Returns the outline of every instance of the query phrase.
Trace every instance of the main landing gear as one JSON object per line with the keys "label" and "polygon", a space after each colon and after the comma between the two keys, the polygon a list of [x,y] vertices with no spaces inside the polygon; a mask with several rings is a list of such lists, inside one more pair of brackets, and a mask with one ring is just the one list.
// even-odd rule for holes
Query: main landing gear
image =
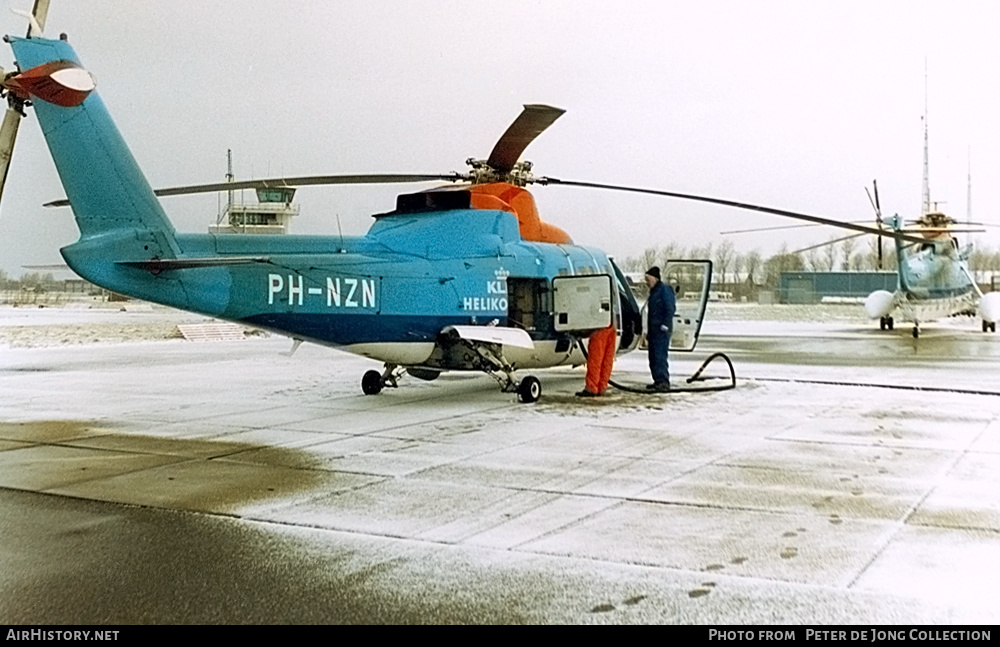
{"label": "main landing gear", "polygon": [[[539,399],[541,392],[541,384],[537,378],[529,375],[517,381],[513,376],[514,368],[505,361],[488,351],[484,354],[480,353],[484,358],[491,357],[490,365],[481,369],[497,381],[504,393],[516,393],[520,402],[527,403],[534,403]],[[397,380],[405,373],[407,369],[386,363],[385,369],[383,373],[373,370],[367,371],[363,376],[361,382],[362,391],[366,395],[377,395],[387,386],[398,388]]]}
{"label": "main landing gear", "polygon": [[380,374],[378,371],[372,370],[367,371],[363,376],[361,382],[362,392],[367,395],[376,395],[387,385],[394,388],[398,388],[397,380],[406,372],[406,369],[386,363],[384,372]]}
{"label": "main landing gear", "polygon": [[889,316],[887,317],[880,317],[880,330],[893,330],[894,324],[893,317]]}
{"label": "main landing gear", "polygon": [[533,376],[525,376],[517,386],[518,397],[521,402],[530,403],[537,401],[540,396],[541,389],[540,381]]}
{"label": "main landing gear", "polygon": [[519,380],[515,379],[514,374],[515,368],[506,360],[501,349],[494,345],[473,343],[463,340],[466,346],[470,347],[482,360],[478,367],[496,380],[502,392],[507,393],[517,393],[519,401],[523,403],[534,403],[539,399],[541,392],[540,380],[532,376],[526,376]]}
{"label": "main landing gear", "polygon": [[985,334],[985,332],[996,332],[996,322],[988,322],[984,320],[982,322],[982,330]]}

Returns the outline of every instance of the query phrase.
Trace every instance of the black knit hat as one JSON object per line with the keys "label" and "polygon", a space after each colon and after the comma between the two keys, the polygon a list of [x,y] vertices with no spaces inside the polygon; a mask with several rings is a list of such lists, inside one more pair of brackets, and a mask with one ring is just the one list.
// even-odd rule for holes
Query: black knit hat
{"label": "black knit hat", "polygon": [[661,278],[660,270],[658,266],[654,266],[647,270],[645,274],[653,277],[658,280],[662,279]]}

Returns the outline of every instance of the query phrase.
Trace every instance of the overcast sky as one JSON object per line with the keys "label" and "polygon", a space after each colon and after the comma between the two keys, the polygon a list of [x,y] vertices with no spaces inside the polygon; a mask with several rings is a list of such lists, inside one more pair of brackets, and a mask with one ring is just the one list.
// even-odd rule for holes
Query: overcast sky
{"label": "overcast sky", "polygon": [[[847,220],[872,217],[863,188],[877,178],[884,212],[917,217],[921,202],[925,60],[928,74],[931,194],[947,213],[964,220],[970,148],[974,220],[1000,224],[1000,3],[994,0],[813,2],[789,1],[620,2],[594,1],[414,2],[253,0],[52,0],[46,35],[67,34],[154,188],[223,180],[227,148],[232,148],[237,178],[368,172],[431,173],[463,170],[466,157],[484,157],[524,103],[547,103],[568,111],[525,152],[539,174],[568,179],[637,185],[739,200]],[[560,187],[534,188],[543,218],[567,230],[576,240],[624,257],[674,240],[686,245],[721,242],[720,230],[786,224],[781,218],[673,200]],[[62,262],[57,249],[78,237],[69,209],[42,210],[41,203],[64,195],[36,122],[30,112],[20,132],[0,213],[0,269],[19,276],[24,265]],[[338,214],[346,235],[366,232],[372,214],[392,209],[396,193],[425,186],[302,188],[294,233],[336,233]],[[164,199],[167,211],[181,231],[206,232],[219,200],[213,195]],[[772,253],[783,242],[800,247],[843,234],[821,228],[730,237],[738,248]],[[22,17],[0,11],[0,31],[20,35],[26,30]],[[985,246],[1000,247],[1000,228],[978,237]],[[27,8],[32,2],[1,0],[6,7]],[[0,65],[11,66],[8,48]]]}

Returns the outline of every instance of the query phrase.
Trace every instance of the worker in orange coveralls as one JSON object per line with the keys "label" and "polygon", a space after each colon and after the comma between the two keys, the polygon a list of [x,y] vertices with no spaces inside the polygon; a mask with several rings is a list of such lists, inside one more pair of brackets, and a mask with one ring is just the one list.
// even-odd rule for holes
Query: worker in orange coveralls
{"label": "worker in orange coveralls", "polygon": [[616,348],[616,328],[613,321],[608,327],[594,332],[590,335],[587,354],[587,373],[585,385],[585,389],[575,394],[580,397],[596,397],[602,394],[608,387],[613,366]]}

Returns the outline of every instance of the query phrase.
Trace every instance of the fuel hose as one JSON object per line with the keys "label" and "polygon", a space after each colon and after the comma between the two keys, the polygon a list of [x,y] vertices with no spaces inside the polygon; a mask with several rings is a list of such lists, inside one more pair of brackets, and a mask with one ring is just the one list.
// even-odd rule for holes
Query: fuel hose
{"label": "fuel hose", "polygon": [[[686,384],[704,383],[713,380],[725,380],[725,377],[706,377],[702,375],[706,368],[717,359],[723,360],[729,368],[728,382],[724,384],[714,384],[703,386],[673,387],[666,391],[659,391],[620,383],[613,380],[608,380],[611,386],[622,391],[647,395],[660,395],[674,393],[716,392],[734,389],[736,385],[735,369],[729,357],[721,352],[715,352],[706,359],[692,376],[686,379]],[[585,357],[589,359],[584,345],[581,339],[575,338],[576,343]]]}

